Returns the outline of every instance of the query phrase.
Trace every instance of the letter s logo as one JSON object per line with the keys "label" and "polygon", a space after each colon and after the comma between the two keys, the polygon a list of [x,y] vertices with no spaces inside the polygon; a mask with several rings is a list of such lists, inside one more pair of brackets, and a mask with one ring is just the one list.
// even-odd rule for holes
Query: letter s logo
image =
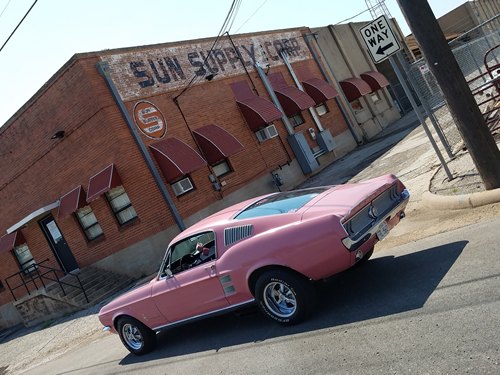
{"label": "letter s logo", "polygon": [[137,126],[145,136],[149,138],[158,139],[162,138],[166,133],[167,128],[167,124],[162,113],[160,111],[154,104],[147,101],[141,101],[136,103],[133,110],[134,114],[134,120]]}

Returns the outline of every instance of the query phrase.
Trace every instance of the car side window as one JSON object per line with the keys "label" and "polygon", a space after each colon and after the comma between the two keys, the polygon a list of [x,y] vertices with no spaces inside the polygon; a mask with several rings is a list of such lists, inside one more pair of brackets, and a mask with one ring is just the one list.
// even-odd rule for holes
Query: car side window
{"label": "car side window", "polygon": [[212,260],[216,259],[216,251],[215,236],[213,232],[203,232],[179,241],[170,248],[170,255],[166,267],[170,270],[171,274],[176,274]]}

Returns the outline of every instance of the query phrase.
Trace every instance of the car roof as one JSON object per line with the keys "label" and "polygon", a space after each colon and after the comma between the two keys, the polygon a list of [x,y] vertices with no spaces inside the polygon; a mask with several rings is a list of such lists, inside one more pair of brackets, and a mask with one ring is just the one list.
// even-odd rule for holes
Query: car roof
{"label": "car roof", "polygon": [[[290,193],[294,191],[301,191],[318,189],[318,187],[301,189],[284,192],[276,192],[259,196],[237,203],[219,211],[199,221],[178,234],[172,241],[172,243],[191,235],[204,231],[214,230],[221,227],[225,228],[237,225],[245,221],[250,220],[256,221],[261,220],[266,220],[266,217],[254,217],[250,219],[243,219],[241,220],[233,219],[236,215],[247,207],[265,198],[284,193]],[[334,186],[324,186],[325,191],[318,195],[328,194],[328,191]]]}

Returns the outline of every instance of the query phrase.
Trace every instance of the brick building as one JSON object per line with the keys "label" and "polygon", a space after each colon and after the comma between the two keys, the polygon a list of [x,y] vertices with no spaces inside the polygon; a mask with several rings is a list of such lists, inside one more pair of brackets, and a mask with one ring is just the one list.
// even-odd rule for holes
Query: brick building
{"label": "brick building", "polygon": [[[0,328],[19,322],[9,285],[22,278],[29,280],[29,271],[41,264],[69,272],[91,265],[135,277],[155,272],[170,239],[183,228],[224,207],[255,195],[293,187],[357,145],[352,127],[338,94],[339,86],[327,76],[318,49],[305,37],[311,30],[299,28],[221,38],[214,46],[214,38],[74,55],[0,130],[1,167],[0,184],[0,281]],[[369,93],[382,89],[385,84],[376,80],[367,85]],[[27,292],[18,288],[13,294],[18,298]]]}

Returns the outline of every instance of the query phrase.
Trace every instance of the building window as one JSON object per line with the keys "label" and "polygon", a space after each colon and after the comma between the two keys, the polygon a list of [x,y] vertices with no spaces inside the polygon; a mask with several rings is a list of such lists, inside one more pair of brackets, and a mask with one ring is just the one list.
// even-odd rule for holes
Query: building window
{"label": "building window", "polygon": [[137,214],[131,203],[130,199],[122,186],[119,186],[106,192],[106,197],[120,225],[125,224],[137,218]]}
{"label": "building window", "polygon": [[36,263],[26,243],[25,243],[18,246],[14,247],[14,254],[19,264],[21,271],[28,273],[35,270],[37,268]]}
{"label": "building window", "polygon": [[103,234],[103,231],[97,220],[97,219],[90,206],[85,206],[75,212],[80,225],[82,228],[88,241],[91,241],[99,237]]}
{"label": "building window", "polygon": [[370,94],[372,101],[375,103],[381,100],[380,96],[375,92],[374,92]]}
{"label": "building window", "polygon": [[221,177],[227,174],[232,172],[232,170],[229,164],[225,159],[224,161],[212,166],[213,171],[214,173],[217,177]]}
{"label": "building window", "polygon": [[329,112],[329,110],[325,103],[321,103],[315,106],[318,115],[321,116],[322,116]]}
{"label": "building window", "polygon": [[294,115],[290,117],[289,116],[289,120],[292,126],[295,127],[296,127],[304,123],[305,122],[304,119],[300,113],[298,113]]}
{"label": "building window", "polygon": [[356,99],[352,101],[351,100],[350,104],[352,108],[355,112],[355,113],[363,110],[363,108],[359,99]]}
{"label": "building window", "polygon": [[176,197],[180,196],[192,190],[194,190],[194,187],[189,177],[187,177],[172,184],[171,185],[172,189]]}

